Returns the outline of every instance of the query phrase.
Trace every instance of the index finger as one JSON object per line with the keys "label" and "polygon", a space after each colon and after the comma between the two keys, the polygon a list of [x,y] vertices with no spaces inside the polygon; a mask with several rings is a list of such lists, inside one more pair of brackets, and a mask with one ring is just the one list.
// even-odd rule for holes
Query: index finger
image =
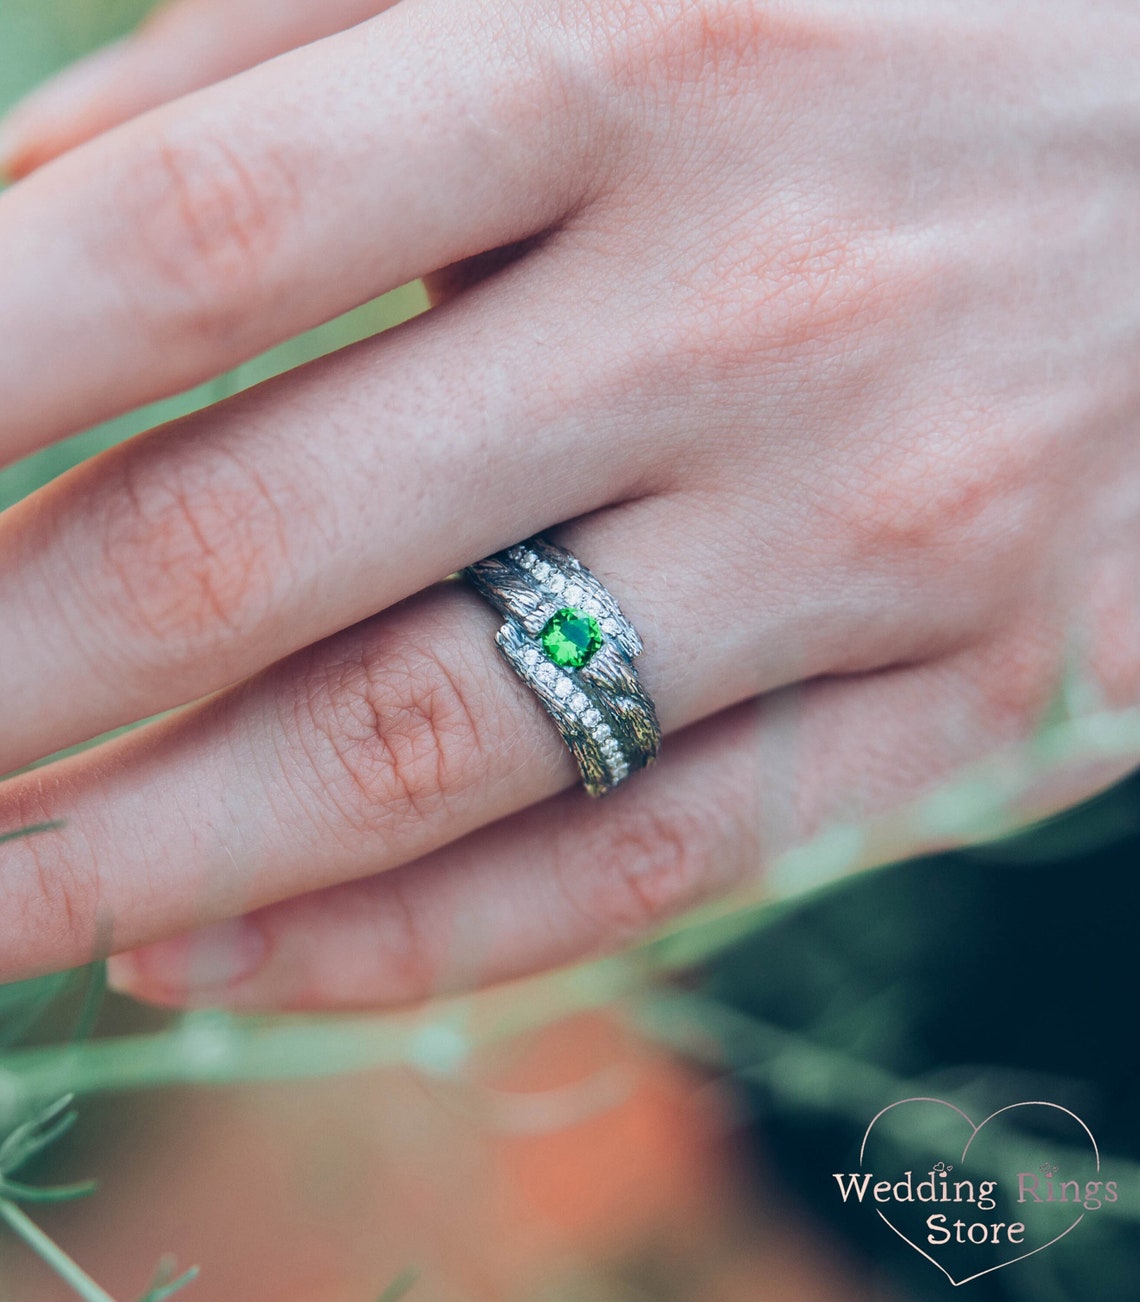
{"label": "index finger", "polygon": [[10,180],[23,177],[75,146],[143,112],[242,71],[273,56],[347,28],[379,13],[396,0],[323,0],[319,7],[310,0],[167,0],[151,12],[132,35],[98,49],[70,65],[31,92],[0,119],[0,169]]}
{"label": "index finger", "polygon": [[79,428],[193,385],[303,330],[433,269],[534,234],[554,224],[582,195],[589,148],[557,86],[563,77],[554,45],[509,29],[513,7],[497,10],[405,1],[377,18],[146,115],[71,153],[0,197],[0,245],[6,253],[0,305],[0,354],[8,363],[0,464]]}

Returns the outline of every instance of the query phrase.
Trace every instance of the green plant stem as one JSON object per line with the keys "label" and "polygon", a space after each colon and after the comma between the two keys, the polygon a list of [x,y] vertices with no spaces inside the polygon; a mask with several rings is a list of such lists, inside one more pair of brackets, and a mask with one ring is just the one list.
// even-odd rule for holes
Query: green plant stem
{"label": "green plant stem", "polygon": [[97,1191],[97,1181],[89,1180],[61,1186],[30,1186],[5,1177],[0,1179],[0,1198],[6,1197],[24,1202],[55,1203],[70,1201],[89,1196]]}
{"label": "green plant stem", "polygon": [[[156,1086],[318,1078],[402,1064],[446,1075],[477,1044],[497,1042],[573,1014],[599,1008],[644,985],[648,972],[635,956],[620,956],[535,979],[525,999],[506,991],[436,1005],[428,1022],[420,1015],[385,1015],[369,1017],[242,1017],[207,1012],[188,1015],[165,1031],[76,1044],[27,1048],[5,1054],[0,1067],[0,1131],[7,1113],[23,1114],[36,1101],[66,1091],[79,1095]],[[471,1027],[477,1009],[479,1026]]]}
{"label": "green plant stem", "polygon": [[103,1289],[56,1244],[16,1205],[0,1198],[0,1216],[20,1239],[62,1278],[77,1294],[88,1302],[115,1302],[114,1298]]}
{"label": "green plant stem", "polygon": [[167,1274],[164,1265],[160,1263],[159,1271],[155,1282],[139,1302],[163,1302],[180,1292],[197,1278],[200,1272],[198,1267],[192,1267],[177,1278],[163,1282]]}
{"label": "green plant stem", "polygon": [[0,844],[33,835],[40,834],[61,829],[65,825],[62,820],[48,822],[27,826],[0,834]]}
{"label": "green plant stem", "polygon": [[87,982],[82,1002],[71,1037],[71,1041],[85,1041],[91,1036],[103,1004],[107,986],[105,961],[97,961],[88,966],[87,973]]}
{"label": "green plant stem", "polygon": [[377,1302],[398,1302],[407,1296],[419,1280],[420,1272],[417,1268],[411,1267],[404,1270],[384,1291]]}

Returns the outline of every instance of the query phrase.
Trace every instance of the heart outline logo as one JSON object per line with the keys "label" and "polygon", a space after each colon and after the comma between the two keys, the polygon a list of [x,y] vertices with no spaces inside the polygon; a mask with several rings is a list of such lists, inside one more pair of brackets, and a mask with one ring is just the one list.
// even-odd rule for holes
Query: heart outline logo
{"label": "heart outline logo", "polygon": [[[909,1103],[934,1103],[947,1107],[960,1116],[972,1130],[963,1149],[960,1162],[964,1162],[970,1147],[980,1131],[993,1119],[1016,1108],[1040,1106],[1052,1108],[1072,1118],[1086,1134],[1092,1147],[1098,1174],[1101,1166],[1099,1148],[1090,1129],[1079,1116],[1061,1105],[1041,1100],[1028,1100],[1007,1105],[996,1110],[976,1125],[962,1109],[944,1099],[926,1096],[918,1096],[900,1100],[886,1106],[872,1118],[864,1135],[859,1154],[859,1166],[863,1167],[868,1140],[876,1123],[891,1110]],[[1010,1260],[997,1263],[960,1280],[956,1280],[944,1266],[910,1239],[877,1207],[876,1212],[889,1228],[920,1255],[930,1262],[948,1279],[952,1286],[957,1287],[1037,1254],[1066,1236],[1084,1219],[1084,1211],[1063,1231],[1047,1242]]]}

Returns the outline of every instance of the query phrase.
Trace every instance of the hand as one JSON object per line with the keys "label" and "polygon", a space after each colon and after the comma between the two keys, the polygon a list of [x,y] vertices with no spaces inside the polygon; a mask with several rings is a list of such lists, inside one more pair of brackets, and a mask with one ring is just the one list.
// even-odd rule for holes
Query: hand
{"label": "hand", "polygon": [[[396,1003],[546,967],[628,939],[668,914],[748,877],[831,821],[872,815],[938,783],[962,763],[1029,737],[1073,662],[1107,706],[1140,700],[1140,366],[1139,20],[1131,0],[891,3],[413,0],[221,82],[240,65],[363,18],[367,5],[184,0],[141,36],[37,97],[8,124],[5,150],[16,173],[68,150],[0,198],[0,350],[6,373],[0,450],[8,459],[229,367],[277,341],[411,278],[436,271],[437,307],[406,326],[95,458],[0,519],[0,769],[10,769],[121,724],[192,702],[166,720],[0,785],[0,830],[61,818],[62,830],[3,844],[3,980],[178,936],[116,963],[117,982],[150,999],[261,1008]],[[668,732],[662,763],[599,804],[585,799],[557,732],[495,653],[495,612],[444,576],[531,533],[552,529],[614,591],[647,643],[639,668]],[[1134,760],[1053,783],[1038,808],[1075,801]]]}

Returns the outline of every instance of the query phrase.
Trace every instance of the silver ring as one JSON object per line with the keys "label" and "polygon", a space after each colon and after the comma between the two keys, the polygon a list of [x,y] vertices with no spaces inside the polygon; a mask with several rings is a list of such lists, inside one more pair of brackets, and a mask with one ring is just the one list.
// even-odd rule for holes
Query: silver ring
{"label": "silver ring", "polygon": [[642,687],[632,660],[644,649],[640,638],[604,585],[570,553],[537,536],[469,566],[462,575],[504,615],[506,621],[495,636],[501,653],[550,714],[578,765],[587,793],[599,797],[657,758],[662,732],[651,700]]}

